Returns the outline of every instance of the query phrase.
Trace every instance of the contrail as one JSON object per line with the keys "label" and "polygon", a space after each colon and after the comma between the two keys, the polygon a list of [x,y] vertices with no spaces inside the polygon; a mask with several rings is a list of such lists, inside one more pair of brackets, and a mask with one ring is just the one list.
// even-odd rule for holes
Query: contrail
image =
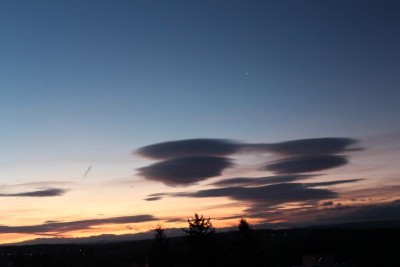
{"label": "contrail", "polygon": [[84,177],[86,178],[88,174],[91,170],[92,166],[90,165],[86,171],[85,170]]}

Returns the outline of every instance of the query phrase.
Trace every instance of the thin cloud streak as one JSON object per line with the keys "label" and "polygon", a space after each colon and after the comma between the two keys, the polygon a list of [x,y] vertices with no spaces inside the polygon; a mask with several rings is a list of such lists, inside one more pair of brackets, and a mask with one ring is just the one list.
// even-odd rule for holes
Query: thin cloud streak
{"label": "thin cloud streak", "polygon": [[352,183],[365,180],[366,179],[349,179],[345,180],[341,180],[333,181],[321,182],[311,183],[307,183],[308,186],[313,187],[317,187],[330,186],[342,184]]}
{"label": "thin cloud streak", "polygon": [[67,232],[72,231],[89,229],[93,226],[108,224],[118,224],[135,223],[148,222],[157,220],[158,219],[151,215],[136,215],[134,216],[113,217],[111,218],[86,220],[66,222],[56,222],[52,221],[43,223],[39,225],[21,226],[0,226],[0,234],[9,233],[39,234],[46,234],[53,233],[58,234]]}
{"label": "thin cloud streak", "polygon": [[317,189],[313,188],[307,184],[295,183],[283,183],[281,184],[276,184],[257,187],[233,187],[217,188],[197,191],[195,192],[181,192],[169,194],[169,196],[178,197],[203,198],[216,197],[226,197],[234,200],[252,202],[256,203],[261,202],[267,205],[276,205],[288,202],[299,202],[313,200],[320,200],[332,198],[337,198],[337,193],[327,189]]}
{"label": "thin cloud streak", "polygon": [[86,178],[91,170],[92,168],[91,164],[86,171],[84,173],[83,177]]}
{"label": "thin cloud streak", "polygon": [[2,193],[1,192],[0,197],[52,197],[61,196],[65,194],[67,190],[58,188],[49,188],[41,190],[24,192],[16,193]]}
{"label": "thin cloud streak", "polygon": [[294,182],[296,181],[309,179],[318,175],[278,175],[276,176],[254,177],[242,177],[223,179],[211,184],[211,185],[219,187],[234,186],[256,186],[272,184],[279,183],[283,183]]}
{"label": "thin cloud streak", "polygon": [[157,196],[153,197],[148,197],[143,200],[150,201],[157,201],[162,199],[162,197],[160,196]]}

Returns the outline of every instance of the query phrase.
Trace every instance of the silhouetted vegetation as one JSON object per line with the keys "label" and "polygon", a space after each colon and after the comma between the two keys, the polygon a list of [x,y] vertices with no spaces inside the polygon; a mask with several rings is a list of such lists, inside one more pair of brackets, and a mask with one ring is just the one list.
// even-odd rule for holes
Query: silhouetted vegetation
{"label": "silhouetted vegetation", "polygon": [[215,228],[213,228],[210,218],[206,218],[202,215],[195,213],[193,217],[187,220],[188,222],[188,228],[182,230],[186,233],[185,240],[188,246],[189,250],[188,252],[191,266],[211,266],[215,265],[218,261],[218,250],[217,252],[218,244],[217,240],[215,237]]}
{"label": "silhouetted vegetation", "polygon": [[189,226],[189,228],[185,229],[186,228],[182,229],[187,235],[188,239],[197,240],[205,240],[209,238],[214,235],[216,229],[212,227],[212,224],[210,218],[206,218],[202,215],[197,215],[199,214],[195,213],[195,216],[189,219],[187,219]]}
{"label": "silhouetted vegetation", "polygon": [[172,265],[170,256],[169,255],[168,239],[166,237],[165,232],[161,225],[157,225],[156,229],[154,230],[155,234],[155,238],[153,242],[152,247],[150,258],[150,266],[158,267],[159,266],[170,266]]}
{"label": "silhouetted vegetation", "polygon": [[262,256],[259,245],[259,242],[254,232],[250,227],[249,223],[245,219],[241,218],[239,222],[238,229],[238,239],[235,246],[236,250],[237,261],[236,262],[238,266],[256,266],[259,261],[261,256]]}
{"label": "silhouetted vegetation", "polygon": [[240,219],[237,230],[221,233],[217,233],[213,227],[210,219],[197,214],[188,220],[188,228],[184,230],[185,237],[167,237],[163,228],[159,224],[154,231],[154,239],[128,242],[97,244],[75,245],[0,246],[0,267],[107,267],[162,266],[266,266],[274,267],[282,266],[306,266],[303,262],[320,266],[340,266],[375,267],[400,266],[398,256],[398,244],[400,240],[400,228],[384,229],[354,229],[320,228],[276,230],[256,230],[244,219]]}

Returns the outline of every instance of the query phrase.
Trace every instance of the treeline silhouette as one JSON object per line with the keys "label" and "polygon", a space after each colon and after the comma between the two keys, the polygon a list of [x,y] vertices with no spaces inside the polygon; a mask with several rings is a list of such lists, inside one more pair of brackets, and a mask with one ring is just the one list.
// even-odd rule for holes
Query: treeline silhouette
{"label": "treeline silhouette", "polygon": [[[137,241],[113,243],[77,245],[42,245],[20,246],[0,246],[0,267],[106,267],[177,266],[264,266],[268,267],[299,266],[385,266],[400,266],[400,260],[397,254],[400,237],[400,228],[384,229],[358,229],[312,228],[277,230],[253,229],[246,219],[240,218],[236,230],[217,234],[210,219],[196,213],[192,218],[188,218],[188,227],[182,229],[183,237],[168,237],[161,224],[154,229],[154,239]],[[317,259],[313,264],[312,259]]]}
{"label": "treeline silhouette", "polygon": [[185,234],[183,238],[184,243],[183,246],[171,248],[162,228],[159,224],[155,230],[155,238],[149,259],[149,266],[159,267],[160,266],[256,266],[257,261],[265,263],[265,261],[259,261],[263,255],[256,236],[253,232],[246,220],[242,218],[239,222],[238,230],[236,238],[224,240],[221,236],[217,236],[211,222],[211,219],[195,213],[193,218],[188,219],[188,228],[182,229]]}

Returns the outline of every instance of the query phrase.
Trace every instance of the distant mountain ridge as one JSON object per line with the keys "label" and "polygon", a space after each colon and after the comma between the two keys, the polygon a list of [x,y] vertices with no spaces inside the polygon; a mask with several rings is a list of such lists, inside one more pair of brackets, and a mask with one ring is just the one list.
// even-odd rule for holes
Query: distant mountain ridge
{"label": "distant mountain ridge", "polygon": [[[118,235],[106,234],[95,236],[76,238],[39,238],[31,240],[15,243],[1,244],[0,246],[18,246],[33,245],[46,244],[50,245],[69,244],[95,244],[119,242],[135,241],[140,240],[152,239],[155,234],[151,231],[132,234]],[[354,229],[366,230],[371,229],[400,229],[400,220],[384,220],[380,221],[354,222],[335,224],[319,225],[296,227],[292,227],[292,229]],[[165,230],[167,237],[173,237],[182,236],[184,232],[179,228],[170,228]],[[230,227],[226,228],[218,228],[217,232],[226,232],[236,230],[236,227]],[[252,225],[256,229],[266,229],[272,225]]]}
{"label": "distant mountain ridge", "polygon": [[400,228],[400,220],[383,220],[379,221],[374,221],[358,222],[354,222],[335,224],[320,225],[305,227],[308,228],[326,228],[347,229],[360,229],[364,230],[371,229],[391,229]]}
{"label": "distant mountain ridge", "polygon": [[[32,245],[47,244],[51,245],[68,244],[94,244],[107,243],[120,242],[141,240],[152,239],[155,234],[151,231],[147,232],[144,232],[133,234],[116,235],[112,234],[106,234],[95,236],[84,237],[76,238],[39,238],[25,241],[16,243],[1,244],[0,246],[17,246]],[[178,236],[178,231],[181,235],[181,229],[171,228],[173,229],[165,229],[167,236]]]}

